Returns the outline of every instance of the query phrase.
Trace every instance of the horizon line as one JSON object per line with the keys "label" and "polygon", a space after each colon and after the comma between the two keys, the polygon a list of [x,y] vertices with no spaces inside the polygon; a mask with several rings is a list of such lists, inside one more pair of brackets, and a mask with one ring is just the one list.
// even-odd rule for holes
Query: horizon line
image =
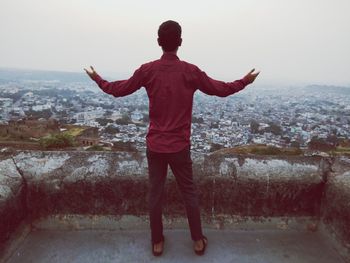
{"label": "horizon line", "polygon": [[[276,79],[272,80],[271,79],[269,80],[265,80],[264,83],[259,84],[262,86],[269,85],[280,85],[287,86],[285,85],[304,86],[314,86],[312,85],[321,86],[330,86],[343,87],[350,88],[350,83],[346,84],[345,83],[341,84],[329,84],[312,82],[298,81],[293,81],[293,83],[288,83],[281,80]],[[73,71],[56,69],[42,69],[34,68],[16,67],[12,67],[0,66],[0,70],[25,71],[35,71],[39,72],[41,71],[46,72],[61,73],[76,74],[85,75],[84,68],[82,68],[82,72],[77,71]],[[125,73],[116,72],[108,71],[103,71],[108,74],[106,78],[113,78],[108,75],[112,74],[116,74],[125,75]],[[130,74],[131,78],[132,74]],[[254,85],[256,86],[258,83]]]}

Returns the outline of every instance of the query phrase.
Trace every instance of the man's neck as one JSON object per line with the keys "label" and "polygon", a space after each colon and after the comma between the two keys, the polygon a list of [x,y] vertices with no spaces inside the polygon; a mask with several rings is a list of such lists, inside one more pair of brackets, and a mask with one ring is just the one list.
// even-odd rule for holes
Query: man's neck
{"label": "man's neck", "polygon": [[178,50],[169,52],[163,51],[163,54],[170,54],[178,56],[177,55],[177,51]]}

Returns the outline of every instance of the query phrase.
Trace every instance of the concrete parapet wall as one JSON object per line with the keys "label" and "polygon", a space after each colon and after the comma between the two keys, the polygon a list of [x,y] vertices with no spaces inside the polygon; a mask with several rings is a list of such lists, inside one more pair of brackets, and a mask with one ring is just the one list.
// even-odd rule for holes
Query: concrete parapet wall
{"label": "concrete parapet wall", "polygon": [[26,218],[27,210],[25,205],[26,201],[25,190],[26,186],[20,173],[18,172],[14,162],[11,156],[1,156],[0,159],[0,251],[2,250],[5,243],[16,229]]}
{"label": "concrete parapet wall", "polygon": [[[20,151],[9,153],[0,153],[0,243],[4,243],[12,231],[25,219],[29,222],[52,215],[68,214],[89,215],[107,215],[118,217],[129,215],[144,218],[148,216],[148,171],[145,153],[109,152]],[[192,153],[194,176],[198,189],[203,222],[209,224],[219,217],[238,218],[243,221],[245,217],[253,218],[257,221],[281,217],[319,218],[323,214],[326,224],[334,226],[333,231],[342,233],[343,240],[350,240],[349,229],[349,221],[350,210],[347,206],[347,216],[333,217],[333,211],[341,211],[341,206],[332,208],[332,200],[340,200],[345,205],[350,203],[349,190],[345,196],[346,189],[338,190],[345,186],[339,181],[349,177],[346,172],[344,160],[331,160],[319,157],[287,157],[220,154],[207,155]],[[177,187],[176,181],[169,168],[165,189],[164,214],[167,218],[186,216],[181,194]],[[333,171],[333,161],[336,168],[338,172]],[[346,232],[341,228],[347,227]]]}
{"label": "concrete parapet wall", "polygon": [[[12,157],[25,179],[27,186],[27,211],[31,217],[35,218],[49,214],[66,213],[89,214],[110,214],[118,215],[129,214],[138,215],[147,214],[148,182],[147,160],[144,153],[70,152],[22,152]],[[194,173],[194,178],[198,187],[201,208],[205,217],[214,213],[236,214],[244,216],[313,216],[319,214],[321,194],[324,186],[323,171],[320,165],[320,159],[314,158],[263,158],[251,157],[206,155],[192,154]],[[166,185],[164,209],[164,214],[185,215],[181,194],[178,189],[175,178],[169,169],[168,179]]]}
{"label": "concrete parapet wall", "polygon": [[345,250],[350,254],[350,160],[345,158],[340,158],[335,161],[329,174],[322,201],[322,221],[324,224],[326,229],[332,234],[335,239],[340,241]]}

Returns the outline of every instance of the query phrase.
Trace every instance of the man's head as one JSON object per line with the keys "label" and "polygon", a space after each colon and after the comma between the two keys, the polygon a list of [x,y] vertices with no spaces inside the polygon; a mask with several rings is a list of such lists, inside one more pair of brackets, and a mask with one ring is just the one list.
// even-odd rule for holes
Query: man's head
{"label": "man's head", "polygon": [[179,46],[181,46],[182,41],[181,34],[181,27],[177,22],[170,20],[168,20],[160,25],[158,31],[158,45],[162,47],[163,51],[167,52],[176,51]]}

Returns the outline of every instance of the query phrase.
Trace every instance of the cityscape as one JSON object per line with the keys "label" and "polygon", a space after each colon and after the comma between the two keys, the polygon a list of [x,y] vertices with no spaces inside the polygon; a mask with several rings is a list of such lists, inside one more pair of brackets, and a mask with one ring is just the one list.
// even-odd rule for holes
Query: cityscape
{"label": "cityscape", "polygon": [[[312,140],[322,140],[326,143],[335,146],[341,144],[348,146],[350,136],[350,87],[323,86],[319,85],[280,87],[259,86],[254,84],[237,93],[224,98],[209,96],[197,90],[194,97],[191,137],[191,145],[192,151],[206,153],[225,148],[231,148],[244,145],[258,144],[269,145],[277,147],[292,147],[306,149]],[[138,150],[144,150],[146,146],[145,139],[149,123],[148,108],[148,99],[144,88],[126,97],[116,98],[103,92],[98,86],[85,75],[78,73],[62,73],[39,71],[21,71],[2,69],[0,73],[0,125],[4,128],[12,122],[25,119],[56,120],[60,131],[65,131],[64,125],[70,125],[86,127],[93,127],[97,132],[92,136],[99,137],[94,139],[92,144],[115,145],[127,144]],[[39,140],[31,136],[30,140]]]}

